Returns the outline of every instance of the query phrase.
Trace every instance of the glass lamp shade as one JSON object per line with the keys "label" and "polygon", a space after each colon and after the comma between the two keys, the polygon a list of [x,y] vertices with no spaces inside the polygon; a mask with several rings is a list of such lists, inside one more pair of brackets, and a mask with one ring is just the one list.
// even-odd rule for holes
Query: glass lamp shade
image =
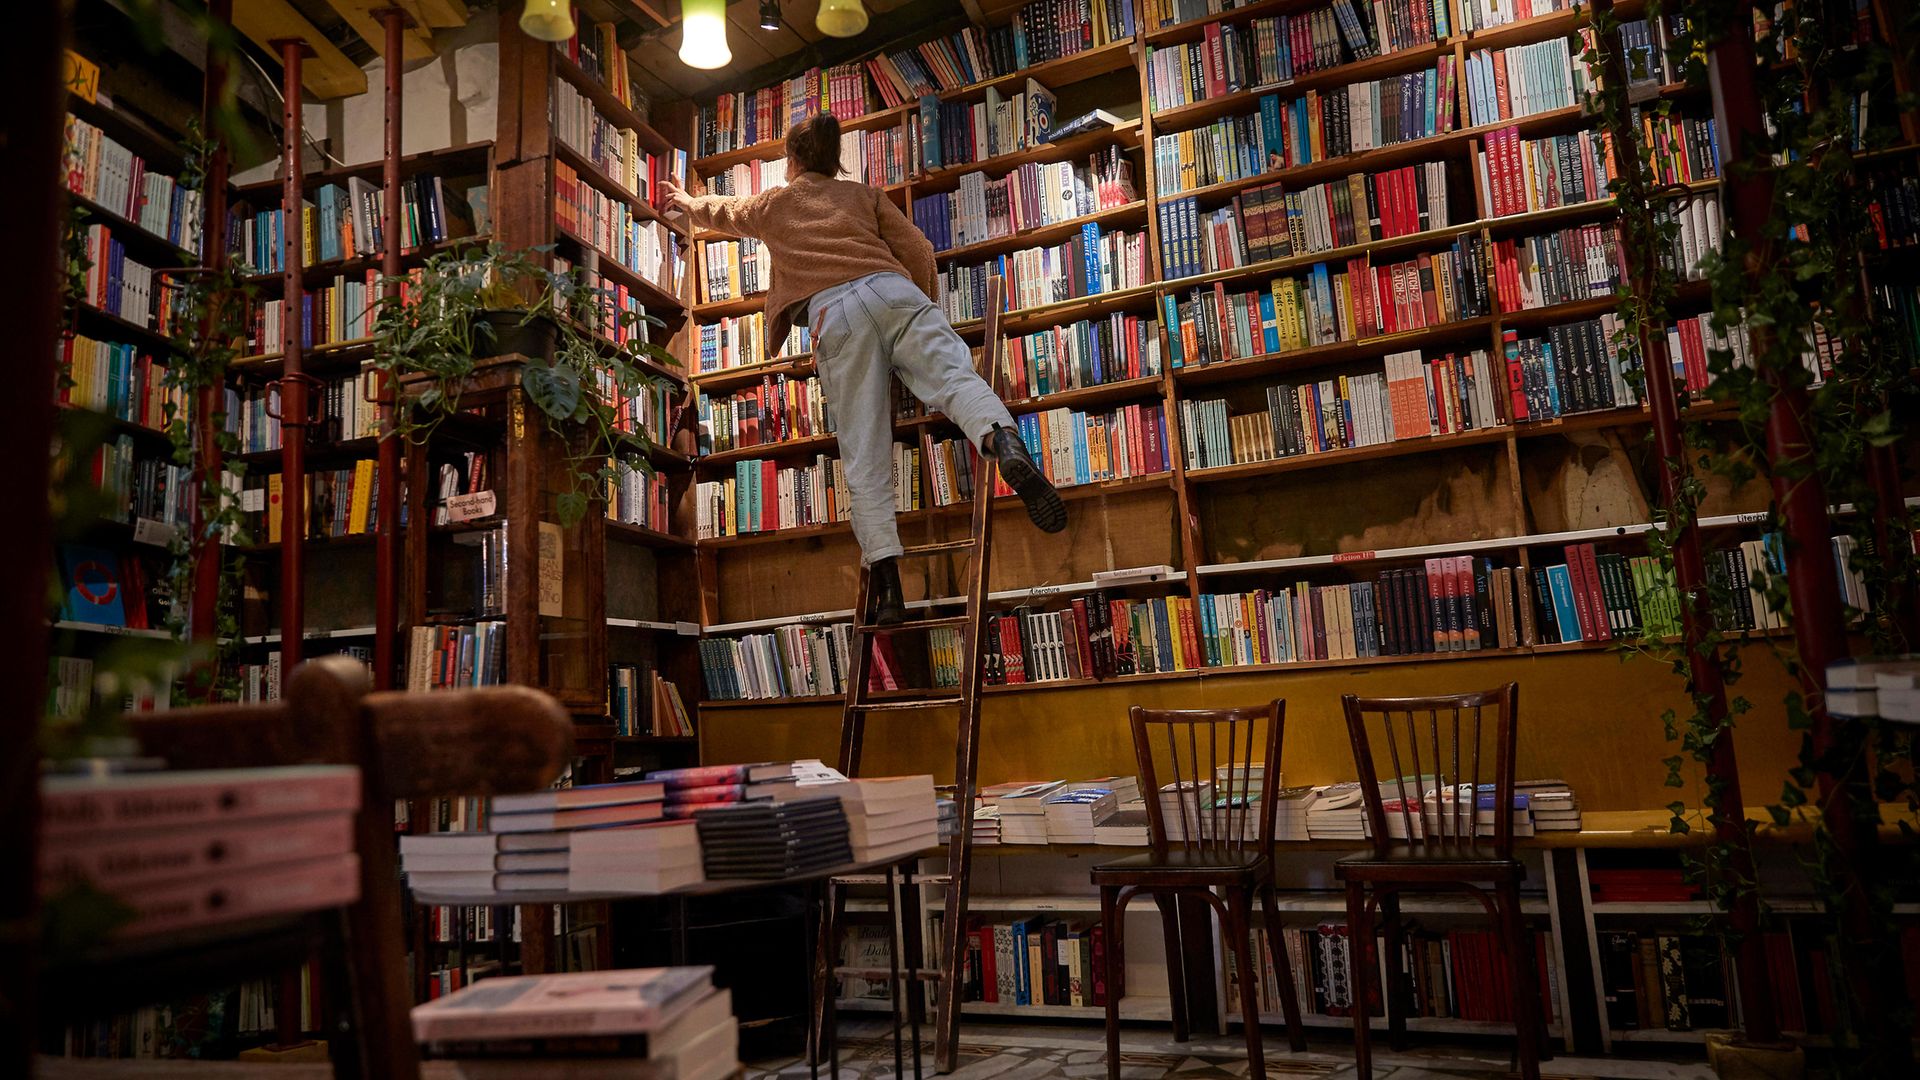
{"label": "glass lamp shade", "polygon": [[683,63],[697,69],[714,69],[726,66],[732,59],[726,36],[726,0],[682,0],[682,42],[678,54]]}
{"label": "glass lamp shade", "polygon": [[868,27],[869,15],[860,0],[822,0],[816,20],[816,27],[820,32],[829,36],[846,38],[860,34]]}
{"label": "glass lamp shade", "polygon": [[519,21],[519,28],[529,36],[541,41],[552,42],[566,41],[574,36],[576,28],[568,0],[527,0]]}

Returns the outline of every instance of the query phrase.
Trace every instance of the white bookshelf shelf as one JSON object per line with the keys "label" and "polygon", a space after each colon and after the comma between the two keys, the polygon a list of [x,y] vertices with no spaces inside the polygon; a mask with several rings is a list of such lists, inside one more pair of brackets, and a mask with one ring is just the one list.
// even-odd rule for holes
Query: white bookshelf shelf
{"label": "white bookshelf shelf", "polygon": [[168,631],[157,629],[139,629],[122,626],[61,620],[53,623],[53,627],[58,630],[113,636],[137,637],[159,639],[166,639],[172,637]]}

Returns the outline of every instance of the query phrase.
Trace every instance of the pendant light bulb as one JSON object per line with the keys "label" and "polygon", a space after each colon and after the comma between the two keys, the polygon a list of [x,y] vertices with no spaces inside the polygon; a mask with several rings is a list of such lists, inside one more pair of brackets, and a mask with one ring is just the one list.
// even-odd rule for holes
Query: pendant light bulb
{"label": "pendant light bulb", "polygon": [[782,27],[782,17],[779,0],[761,0],[760,7],[759,25],[763,30],[772,31],[779,31]]}
{"label": "pendant light bulb", "polygon": [[727,65],[732,59],[726,36],[726,0],[683,0],[681,5],[682,21],[682,41],[678,56],[689,67],[706,70],[716,69]]}
{"label": "pendant light bulb", "polygon": [[575,35],[576,27],[568,0],[527,0],[519,21],[519,28],[530,37],[544,42],[560,42],[569,40]]}
{"label": "pendant light bulb", "polygon": [[821,33],[834,37],[846,38],[855,36],[867,29],[869,16],[860,0],[823,0],[818,11],[816,26]]}

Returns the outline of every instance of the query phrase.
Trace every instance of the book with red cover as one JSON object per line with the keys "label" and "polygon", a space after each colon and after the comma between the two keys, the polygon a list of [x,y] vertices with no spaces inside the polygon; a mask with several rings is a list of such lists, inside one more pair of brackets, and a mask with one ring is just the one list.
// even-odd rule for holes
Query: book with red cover
{"label": "book with red cover", "polygon": [[359,857],[350,852],[317,858],[252,867],[235,873],[141,886],[118,894],[118,898],[134,910],[132,918],[114,929],[115,936],[131,938],[265,916],[291,914],[341,906],[352,902],[359,897]]}
{"label": "book with red cover", "polygon": [[295,766],[257,769],[168,771],[98,777],[54,776],[42,780],[42,833],[50,837],[139,828],[173,827],[357,809],[360,801],[360,772],[353,766]]}
{"label": "book with red cover", "polygon": [[1595,613],[1595,632],[1599,641],[1611,640],[1613,635],[1609,620],[1606,615],[1608,609],[1603,592],[1594,545],[1589,542],[1578,545],[1584,582],[1586,586],[1590,610]]}
{"label": "book with red cover", "polygon": [[1577,616],[1583,641],[1600,640],[1600,627],[1604,625],[1604,618],[1598,618],[1591,605],[1586,566],[1579,550],[1579,545],[1565,545],[1564,551]]}
{"label": "book with red cover", "polygon": [[712,967],[698,966],[566,973],[492,978],[412,1009],[413,1037],[420,1042],[468,1040],[483,1041],[522,1038],[648,1033],[658,1029],[712,993]]}
{"label": "book with red cover", "polygon": [[347,811],[245,822],[218,822],[192,827],[112,832],[97,836],[78,836],[41,846],[38,888],[44,897],[81,880],[108,892],[173,879],[229,873],[267,864],[319,858],[353,852],[353,815]]}

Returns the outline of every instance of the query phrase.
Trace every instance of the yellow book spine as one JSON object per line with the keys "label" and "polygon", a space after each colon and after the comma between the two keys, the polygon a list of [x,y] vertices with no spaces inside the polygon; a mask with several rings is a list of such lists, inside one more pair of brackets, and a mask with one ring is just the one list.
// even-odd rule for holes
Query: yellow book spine
{"label": "yellow book spine", "polygon": [[353,491],[349,523],[349,533],[359,534],[367,532],[371,503],[371,491],[374,480],[374,462],[370,459],[361,459],[354,464]]}

